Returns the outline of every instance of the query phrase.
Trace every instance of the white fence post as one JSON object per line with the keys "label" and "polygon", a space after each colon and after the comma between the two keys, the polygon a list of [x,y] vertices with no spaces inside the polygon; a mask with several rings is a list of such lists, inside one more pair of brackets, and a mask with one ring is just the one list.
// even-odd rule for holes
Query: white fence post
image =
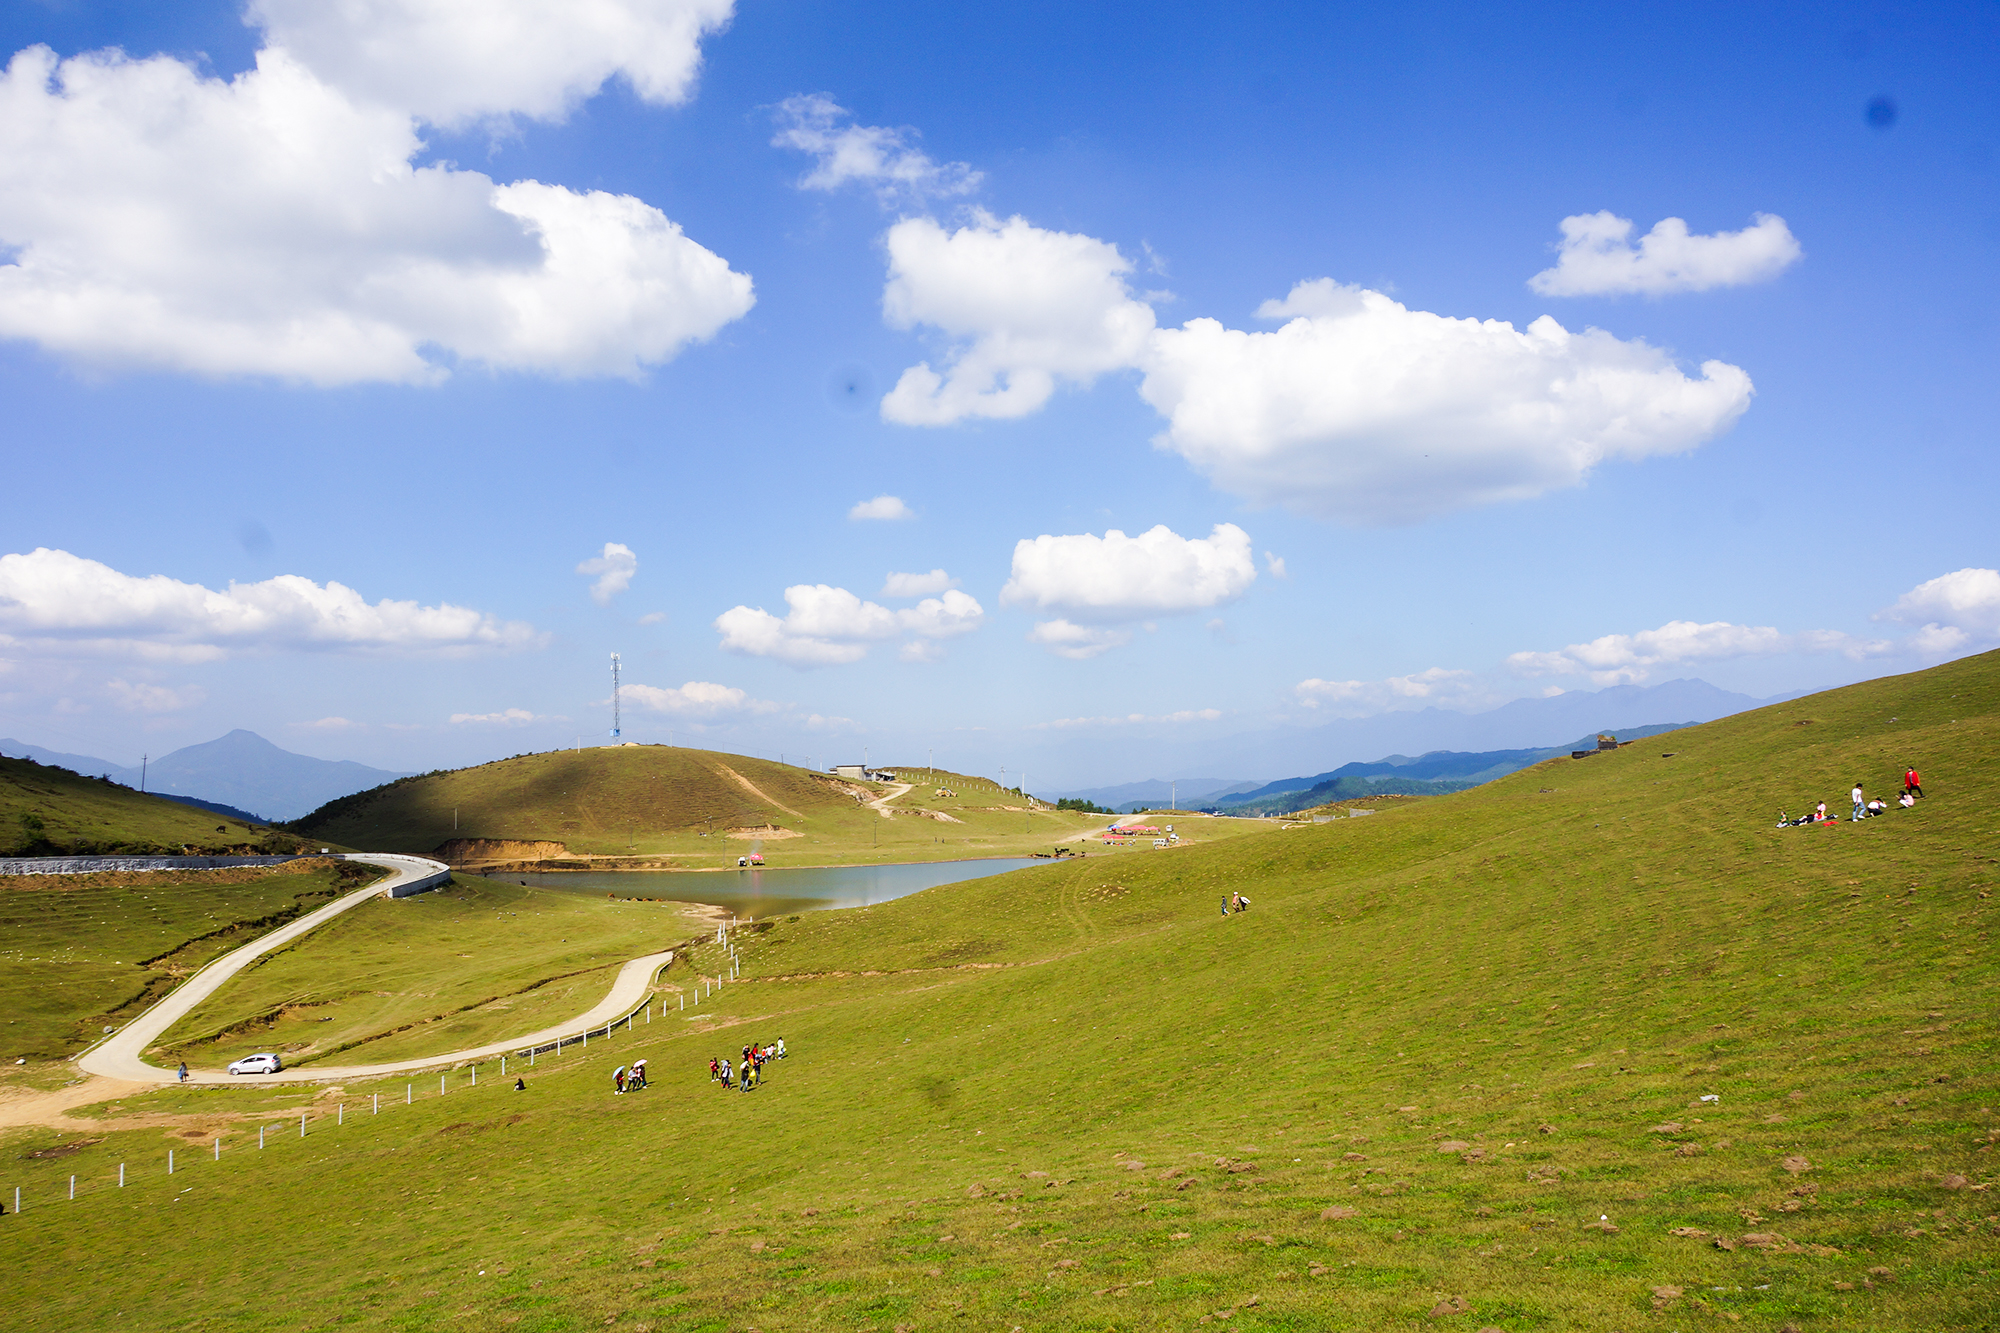
{"label": "white fence post", "polygon": [[413,1083],[406,1085],[406,1104],[413,1104]]}
{"label": "white fence post", "polygon": [[506,1056],[503,1054],[500,1058],[500,1062],[501,1066],[500,1071],[503,1081],[506,1071]]}
{"label": "white fence post", "polygon": [[373,1114],[379,1115],[379,1092],[373,1096]]}
{"label": "white fence post", "polygon": [[537,1051],[535,1048],[531,1048],[530,1056],[531,1058],[531,1069],[535,1066]]}
{"label": "white fence post", "polygon": [[[259,1149],[262,1150],[265,1145],[265,1132],[267,1127],[260,1125],[259,1130]],[[121,1184],[122,1182],[122,1174],[121,1176]]]}
{"label": "white fence post", "polygon": [[121,1162],[119,1166],[119,1187],[122,1188],[125,1186],[125,1164]]}
{"label": "white fence post", "polygon": [[477,1067],[476,1063],[471,1066],[471,1085],[476,1087],[477,1075]]}
{"label": "white fence post", "polygon": [[300,1131],[300,1137],[306,1136],[306,1127],[307,1115],[302,1112]]}
{"label": "white fence post", "polygon": [[214,1159],[219,1161],[220,1151],[220,1141],[219,1137],[214,1140]]}
{"label": "white fence post", "polygon": [[440,1096],[445,1095],[447,1090],[446,1085],[446,1075],[440,1074]]}
{"label": "white fence post", "polygon": [[75,1195],[75,1180],[76,1178],[73,1174],[70,1178],[69,1189],[69,1199],[73,1202]]}
{"label": "white fence post", "polygon": [[171,1148],[168,1153],[168,1173],[171,1174],[174,1172],[174,1152]]}
{"label": "white fence post", "polygon": [[14,1211],[17,1215],[21,1210],[21,1203],[20,1205],[21,1192],[20,1187],[16,1186],[15,1191]]}

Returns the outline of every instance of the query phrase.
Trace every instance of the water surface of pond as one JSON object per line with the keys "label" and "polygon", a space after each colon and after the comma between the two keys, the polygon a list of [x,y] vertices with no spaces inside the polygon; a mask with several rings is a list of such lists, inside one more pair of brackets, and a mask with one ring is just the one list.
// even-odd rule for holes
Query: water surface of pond
{"label": "water surface of pond", "polygon": [[499,874],[492,878],[593,896],[647,897],[719,905],[739,917],[762,919],[780,914],[881,903],[939,885],[970,880],[1052,862],[1038,858],[997,858],[989,859],[872,866],[803,867],[694,873],[636,871]]}

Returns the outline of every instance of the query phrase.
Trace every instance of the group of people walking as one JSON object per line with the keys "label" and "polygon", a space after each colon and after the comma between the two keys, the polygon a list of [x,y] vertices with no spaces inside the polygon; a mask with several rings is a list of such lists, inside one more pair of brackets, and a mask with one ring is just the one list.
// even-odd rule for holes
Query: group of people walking
{"label": "group of people walking", "polygon": [[1233,913],[1240,913],[1248,910],[1250,906],[1250,900],[1245,896],[1237,892],[1233,892],[1223,898],[1221,910],[1225,917]]}
{"label": "group of people walking", "polygon": [[649,1086],[646,1074],[646,1059],[641,1059],[634,1062],[629,1068],[621,1065],[615,1072],[614,1077],[617,1094],[640,1090]]}
{"label": "group of people walking", "polygon": [[712,1058],[710,1064],[711,1082],[718,1082],[726,1089],[753,1090],[761,1084],[764,1067],[771,1061],[785,1058],[787,1053],[784,1040],[780,1039],[770,1045],[756,1044],[743,1046],[740,1053],[740,1063],[733,1068],[728,1057]]}

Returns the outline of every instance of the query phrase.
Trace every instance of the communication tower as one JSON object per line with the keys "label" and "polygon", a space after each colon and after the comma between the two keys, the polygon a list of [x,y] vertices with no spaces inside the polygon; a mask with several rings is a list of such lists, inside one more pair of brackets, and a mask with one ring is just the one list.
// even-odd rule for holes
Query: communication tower
{"label": "communication tower", "polygon": [[620,740],[622,726],[620,692],[620,670],[621,662],[620,655],[614,651],[610,657],[612,682],[613,725],[610,734],[614,741]]}

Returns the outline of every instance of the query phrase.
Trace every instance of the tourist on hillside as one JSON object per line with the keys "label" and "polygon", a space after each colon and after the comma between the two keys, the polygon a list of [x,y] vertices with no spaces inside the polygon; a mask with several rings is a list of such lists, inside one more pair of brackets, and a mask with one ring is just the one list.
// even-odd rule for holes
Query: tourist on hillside
{"label": "tourist on hillside", "polygon": [[775,1048],[778,1059],[786,1058],[787,1053],[785,1043],[783,1039],[778,1039]]}
{"label": "tourist on hillside", "polygon": [[1915,798],[1913,794],[1907,790],[1898,797],[1898,806],[1906,809],[1912,807],[1915,803]]}
{"label": "tourist on hillside", "polygon": [[1232,896],[1226,894],[1222,901],[1221,913],[1225,917],[1231,914],[1232,906]]}
{"label": "tourist on hillside", "polygon": [[717,1058],[712,1057],[709,1066],[711,1078],[712,1082],[717,1081],[719,1076],[719,1062]]}
{"label": "tourist on hillside", "polygon": [[1866,811],[1867,815],[1871,817],[1885,814],[1888,807],[1886,802],[1878,797],[1868,801]]}
{"label": "tourist on hillside", "polygon": [[723,1058],[720,1063],[720,1081],[726,1090],[731,1087],[732,1069],[728,1058]]}
{"label": "tourist on hillside", "polygon": [[1828,818],[1825,801],[1819,801],[1815,808],[1812,819],[1813,823],[1827,822]]}
{"label": "tourist on hillside", "polygon": [[514,1086],[514,1091],[526,1091],[524,1078],[518,1077]]}
{"label": "tourist on hillside", "polygon": [[179,1082],[186,1082],[188,1078],[188,1068],[184,1060],[179,1064],[177,1074]]}
{"label": "tourist on hillside", "polygon": [[645,1059],[635,1061],[627,1081],[627,1091],[642,1089],[648,1086]]}
{"label": "tourist on hillside", "polygon": [[1851,791],[1850,796],[1852,803],[1852,808],[1851,822],[1858,822],[1865,817],[1865,801],[1862,783],[1857,781]]}
{"label": "tourist on hillside", "polygon": [[1912,794],[1916,797],[1923,797],[1920,774],[1912,767],[1907,769],[1904,776],[1905,794]]}
{"label": "tourist on hillside", "polygon": [[621,1095],[626,1091],[627,1073],[626,1067],[621,1066],[615,1071],[614,1078],[617,1094]]}

